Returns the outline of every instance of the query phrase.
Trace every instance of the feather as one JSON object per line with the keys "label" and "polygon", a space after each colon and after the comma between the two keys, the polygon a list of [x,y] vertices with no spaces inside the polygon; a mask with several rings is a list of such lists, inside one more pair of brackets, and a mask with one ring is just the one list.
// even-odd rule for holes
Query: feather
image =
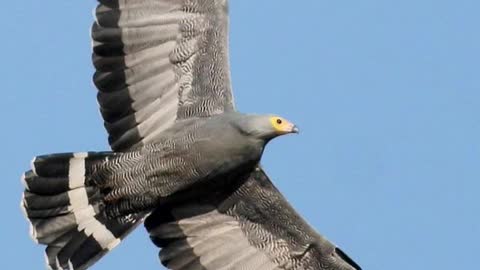
{"label": "feather", "polygon": [[99,188],[90,179],[98,166],[114,156],[112,152],[91,152],[89,153],[71,153],[47,155],[37,157],[33,160],[31,170],[22,175],[22,182],[25,188],[21,205],[23,211],[31,226],[31,236],[36,242],[46,245],[46,258],[49,269],[85,269],[117,245],[143,218],[144,214],[131,215],[128,223],[107,219],[103,211],[103,196]]}
{"label": "feather", "polygon": [[204,1],[155,1],[151,0],[133,1],[111,0],[113,1],[101,1],[96,10],[96,20],[92,28],[93,50],[93,62],[96,69],[93,81],[99,90],[98,100],[108,133],[110,144],[114,150],[123,150],[155,141],[161,133],[178,120],[194,117],[205,117],[233,110],[233,100],[230,82],[227,41],[228,16],[226,0]]}

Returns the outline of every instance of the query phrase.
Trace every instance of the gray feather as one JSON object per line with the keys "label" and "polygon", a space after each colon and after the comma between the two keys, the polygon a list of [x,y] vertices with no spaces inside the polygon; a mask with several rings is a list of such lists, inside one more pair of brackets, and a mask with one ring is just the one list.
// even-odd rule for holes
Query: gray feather
{"label": "gray feather", "polygon": [[[222,187],[216,186],[214,190],[210,189],[201,198],[192,200],[183,204],[171,204],[160,207],[146,220],[145,224],[154,243],[161,247],[160,258],[163,264],[170,269],[190,269],[192,264],[207,270],[222,269],[319,269],[357,270],[361,268],[330,242],[313,230],[292,208],[270,181],[262,169],[258,169],[243,182],[239,176]],[[206,194],[217,194],[213,197]]]}
{"label": "gray feather", "polygon": [[143,218],[145,214],[139,213],[130,216],[129,222],[124,222],[106,219],[103,210],[103,195],[100,190],[91,180],[98,166],[116,155],[110,152],[90,153],[71,153],[48,155],[38,157],[33,160],[31,171],[26,172],[22,177],[22,181],[25,187],[21,203],[21,207],[31,226],[31,237],[37,242],[47,246],[45,255],[49,269],[85,269],[118,244]]}
{"label": "gray feather", "polygon": [[228,9],[226,0],[198,1],[186,1],[182,0],[162,1],[147,0],[135,1],[102,0],[96,10],[96,21],[92,28],[93,48],[93,61],[97,71],[94,77],[94,81],[99,90],[98,99],[111,145],[114,150],[122,150],[156,141],[160,133],[170,127],[175,121],[188,118],[209,116],[233,110],[233,100],[230,82],[227,41],[228,29]]}

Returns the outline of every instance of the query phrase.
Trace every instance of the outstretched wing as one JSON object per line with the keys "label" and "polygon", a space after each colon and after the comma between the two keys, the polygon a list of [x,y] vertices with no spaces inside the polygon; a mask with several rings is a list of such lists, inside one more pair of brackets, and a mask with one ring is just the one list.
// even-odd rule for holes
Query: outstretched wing
{"label": "outstretched wing", "polygon": [[157,135],[170,126],[177,120],[193,117],[205,117],[234,109],[230,79],[227,42],[228,30],[228,0],[100,0],[96,12],[96,21],[92,28],[93,48],[93,62],[96,70],[93,80],[99,91],[98,99],[112,149],[117,150],[124,150],[133,146],[154,141]]}
{"label": "outstretched wing", "polygon": [[229,186],[230,192],[219,191],[214,196],[210,190],[209,196],[192,201],[186,200],[181,204],[177,202],[159,208],[147,218],[145,225],[154,243],[161,248],[159,255],[161,261],[167,268],[175,270],[192,269],[243,269],[247,270],[258,269],[319,269],[352,270],[361,268],[337,247],[314,231],[295,211],[275,187],[262,170],[258,169],[246,179]]}

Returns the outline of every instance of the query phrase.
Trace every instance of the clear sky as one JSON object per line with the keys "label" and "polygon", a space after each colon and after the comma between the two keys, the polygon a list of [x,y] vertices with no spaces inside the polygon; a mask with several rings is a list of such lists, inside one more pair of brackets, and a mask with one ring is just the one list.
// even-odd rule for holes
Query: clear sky
{"label": "clear sky", "polygon": [[[301,128],[301,135],[281,138],[272,142],[265,154],[263,163],[275,183],[299,212],[320,232],[341,247],[365,269],[478,269],[478,245],[480,238],[480,72],[480,2],[476,0],[407,0],[399,1],[373,0],[351,1],[301,0],[290,1],[268,0],[234,0],[230,2],[231,18],[231,63],[236,100],[240,111],[277,113],[297,123]],[[44,269],[43,250],[29,239],[28,226],[19,208],[21,190],[20,177],[34,155],[56,152],[109,149],[98,111],[93,84],[89,32],[95,1],[25,0],[3,2],[0,11],[1,98],[2,184],[0,200],[2,204],[0,269]],[[156,248],[150,242],[144,228],[140,227],[124,243],[95,265],[94,269],[160,269]]]}

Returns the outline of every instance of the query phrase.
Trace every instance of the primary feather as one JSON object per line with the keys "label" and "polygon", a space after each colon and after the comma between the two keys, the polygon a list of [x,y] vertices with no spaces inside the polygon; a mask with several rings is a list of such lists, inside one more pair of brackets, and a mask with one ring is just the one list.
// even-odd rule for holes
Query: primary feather
{"label": "primary feather", "polygon": [[228,31],[228,6],[225,0],[192,1],[178,0],[161,1],[153,0],[114,1],[108,0],[101,0],[96,12],[96,21],[92,27],[93,49],[93,62],[97,70],[94,77],[94,82],[99,90],[98,99],[111,145],[114,150],[123,150],[133,145],[153,142],[160,133],[172,125],[175,121],[192,117],[206,117],[233,110],[233,100],[230,79],[227,39]]}

